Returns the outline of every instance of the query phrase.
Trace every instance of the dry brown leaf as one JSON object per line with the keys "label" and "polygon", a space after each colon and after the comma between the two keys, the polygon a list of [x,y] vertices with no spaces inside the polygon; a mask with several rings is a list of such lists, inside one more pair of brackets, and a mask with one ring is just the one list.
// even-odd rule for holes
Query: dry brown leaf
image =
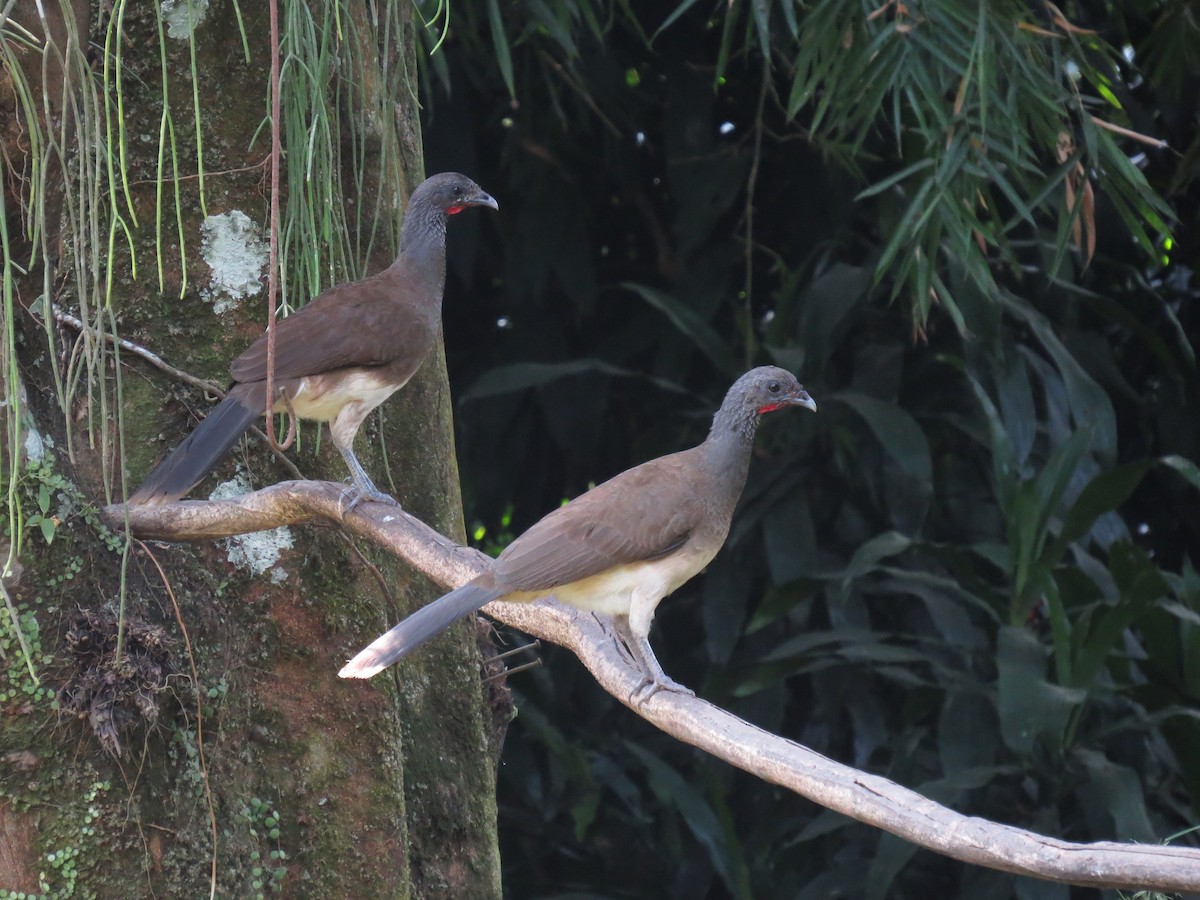
{"label": "dry brown leaf", "polygon": [[[1093,188],[1081,163],[1076,163],[1064,180],[1064,198],[1067,210],[1073,213],[1076,207],[1077,193],[1082,192],[1079,212],[1072,222],[1071,227],[1072,242],[1084,256],[1084,268],[1088,267],[1094,256],[1097,238],[1095,214],[1095,198]],[[1066,162],[1074,152],[1076,146],[1070,133],[1063,132],[1058,135],[1056,143],[1056,157],[1060,163]]]}
{"label": "dry brown leaf", "polygon": [[1095,254],[1097,235],[1095,215],[1095,195],[1090,181],[1084,180],[1083,195],[1080,219],[1083,223],[1087,235],[1084,265],[1085,270],[1089,265]]}
{"label": "dry brown leaf", "polygon": [[1047,3],[1047,7],[1051,10],[1053,23],[1067,33],[1085,35],[1094,35],[1098,33],[1097,31],[1076,26],[1069,22],[1061,12],[1052,4]]}
{"label": "dry brown leaf", "polygon": [[866,19],[868,22],[873,21],[886,13],[889,8],[893,5],[894,0],[887,0],[884,4],[869,14]]}
{"label": "dry brown leaf", "polygon": [[1042,28],[1031,23],[1023,22],[1018,22],[1016,25],[1017,29],[1029,32],[1044,37],[1056,39],[1062,39],[1062,35]]}
{"label": "dry brown leaf", "polygon": [[1165,140],[1155,138],[1091,116],[1093,123],[1099,127],[1120,135],[1157,148],[1165,148],[1169,146]]}

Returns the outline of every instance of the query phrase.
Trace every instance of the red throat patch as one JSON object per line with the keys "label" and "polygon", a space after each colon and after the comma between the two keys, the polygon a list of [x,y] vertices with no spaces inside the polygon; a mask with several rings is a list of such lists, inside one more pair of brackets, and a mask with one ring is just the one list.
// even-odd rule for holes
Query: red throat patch
{"label": "red throat patch", "polygon": [[765,414],[779,409],[785,405],[784,403],[773,403],[762,406],[758,410],[758,414]]}
{"label": "red throat patch", "polygon": [[452,206],[447,208],[446,213],[449,216],[455,215],[461,212],[465,209],[465,206],[459,205],[457,206]]}

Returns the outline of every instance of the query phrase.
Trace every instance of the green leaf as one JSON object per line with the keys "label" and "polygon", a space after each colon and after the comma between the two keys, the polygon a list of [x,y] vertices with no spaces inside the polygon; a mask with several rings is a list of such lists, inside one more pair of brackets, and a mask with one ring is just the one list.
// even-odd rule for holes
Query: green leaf
{"label": "green leaf", "polygon": [[809,371],[820,372],[836,349],[842,337],[856,321],[854,315],[861,307],[871,286],[872,276],[869,268],[835,263],[813,280],[800,297],[800,311],[797,330],[804,349]]}
{"label": "green leaf", "polygon": [[1056,551],[1060,552],[1068,544],[1083,537],[1102,514],[1116,509],[1129,498],[1153,463],[1149,460],[1122,466],[1097,476],[1088,483],[1065,516],[1058,538]]}
{"label": "green leaf", "polygon": [[843,391],[832,395],[829,399],[841,401],[858,413],[875,437],[886,454],[897,464],[906,480],[901,489],[889,493],[889,505],[894,524],[907,526],[913,532],[918,531],[924,520],[932,490],[932,464],[928,442],[923,431],[911,414],[896,404],[853,391]]}
{"label": "green leaf", "polygon": [[1019,755],[1028,756],[1039,738],[1046,739],[1052,752],[1061,750],[1064,735],[1070,716],[1084,698],[1083,692],[1049,684],[1045,678],[1046,650],[1034,635],[1022,626],[1004,626],[999,630],[997,645],[997,670],[998,713],[1002,737],[1006,746]]}
{"label": "green leaf", "polygon": [[1080,747],[1076,752],[1088,775],[1088,779],[1078,790],[1082,802],[1111,816],[1115,829],[1114,840],[1148,843],[1155,842],[1159,836],[1150,822],[1140,779],[1137,772],[1127,767],[1112,762],[1098,751]]}
{"label": "green leaf", "polygon": [[881,900],[888,895],[895,878],[918,850],[917,845],[888,833],[881,833],[870,862],[864,896],[868,900]]}
{"label": "green leaf", "polygon": [[578,56],[578,50],[573,32],[555,13],[543,0],[526,0],[529,9],[534,13],[537,23],[544,27],[568,58],[574,58]]}
{"label": "green leaf", "polygon": [[723,373],[732,376],[738,373],[740,369],[734,358],[727,341],[691,307],[673,296],[641,284],[625,282],[621,286],[638,294],[649,304],[663,313],[676,328],[693,342],[716,366]]}
{"label": "green leaf", "polygon": [[931,158],[925,158],[898,171],[865,189],[854,197],[856,202],[869,198],[883,192],[918,172],[935,165],[935,160]]}
{"label": "green leaf", "polygon": [[1070,400],[1072,415],[1078,427],[1089,426],[1094,432],[1094,450],[1103,460],[1112,463],[1116,454],[1116,418],[1112,403],[1106,391],[1088,374],[1060,340],[1049,320],[1025,301],[1005,292],[1000,292],[999,297],[1006,308],[1029,326],[1060,372]]}
{"label": "green leaf", "polygon": [[1081,458],[1088,448],[1092,438],[1091,429],[1081,429],[1056,448],[1040,474],[1031,482],[1020,484],[1010,516],[1010,527],[1015,531],[1017,548],[1017,566],[1013,580],[1015,605],[1014,616],[1022,619],[1031,607],[1030,587],[1034,580],[1032,576],[1034,566],[1041,556],[1047,535],[1051,518],[1057,513],[1060,503]]}
{"label": "green leaf", "polygon": [[697,0],[684,0],[679,5],[663,22],[656,30],[651,37],[651,43],[665,30],[675,22],[695,4]]}
{"label": "green leaf", "polygon": [[705,575],[701,592],[701,610],[707,655],[717,665],[727,665],[738,639],[742,633],[749,601],[751,585],[750,575],[745,566],[737,564],[737,554],[727,550],[717,556]]}
{"label": "green leaf", "polygon": [[989,701],[982,693],[965,687],[954,687],[947,691],[939,713],[937,735],[938,750],[943,770],[949,777],[982,766],[989,766],[994,763],[999,745],[997,730],[997,713],[993,701]]}
{"label": "green leaf", "polygon": [[617,377],[644,378],[661,389],[675,393],[688,393],[676,384],[665,379],[650,377],[611,364],[595,358],[584,358],[562,363],[517,363],[493,368],[482,375],[461,397],[461,403],[477,401],[548,385],[561,379],[589,373]]}
{"label": "green leaf", "polygon": [[750,0],[754,19],[755,29],[757,33],[759,44],[759,52],[765,60],[770,58],[770,6],[768,0]]}
{"label": "green leaf", "polygon": [[1193,487],[1200,489],[1200,468],[1193,461],[1178,455],[1169,455],[1159,459],[1162,464],[1174,470],[1184,477]]}
{"label": "green leaf", "polygon": [[914,569],[903,569],[892,566],[884,566],[879,569],[895,584],[897,590],[910,591],[918,596],[924,597],[926,589],[939,591],[963,606],[970,607],[990,621],[998,622],[999,618],[996,611],[987,600],[962,586],[956,579]]}
{"label": "green leaf", "polygon": [[882,280],[892,261],[902,250],[907,249],[911,252],[916,241],[915,237],[935,208],[938,198],[927,204],[927,196],[936,186],[936,181],[932,176],[924,180],[907,202],[905,211],[898,222],[885,221],[880,223],[885,233],[891,236],[877,263],[876,274],[877,280]]}
{"label": "green leaf", "polygon": [[1038,431],[1038,418],[1027,363],[1021,355],[1010,352],[1004,360],[995,362],[993,373],[996,385],[996,400],[1002,416],[1005,430],[1012,444],[1014,455],[1013,461],[1018,469],[1025,465],[1033,448]]}
{"label": "green leaf", "polygon": [[1072,667],[1071,678],[1073,686],[1084,689],[1092,689],[1097,673],[1121,640],[1126,630],[1152,607],[1153,601],[1138,602],[1132,599],[1115,607],[1105,609],[1093,618],[1080,651]]}
{"label": "green leaf", "polygon": [[976,377],[968,371],[967,378],[973,392],[984,413],[988,426],[990,453],[992,464],[994,486],[1000,505],[1011,518],[1011,509],[1016,500],[1019,484],[1016,473],[1016,455],[1001,414],[984,387]]}
{"label": "green leaf", "polygon": [[646,768],[648,784],[662,805],[678,811],[693,834],[707,852],[710,860],[734,898],[752,898],[747,862],[742,854],[740,841],[724,827],[712,806],[680,773],[658,757],[631,741],[626,741],[625,746]]}
{"label": "green leaf", "polygon": [[[812,632],[806,632],[794,636],[760,657],[764,661],[777,661],[797,658],[831,645],[858,643],[871,643],[880,641],[880,636],[870,631],[854,628],[841,627]],[[825,651],[831,655],[836,651]]]}
{"label": "green leaf", "polygon": [[818,560],[816,535],[806,496],[802,491],[793,491],[769,508],[763,519],[763,537],[771,579],[774,585],[784,585],[805,577],[816,576]]}
{"label": "green leaf", "polygon": [[487,0],[487,10],[494,52],[504,82],[510,97],[515,99],[516,95],[512,61],[511,50],[505,30],[498,0]]}
{"label": "green leaf", "polygon": [[878,563],[885,558],[902,553],[912,546],[912,540],[896,531],[889,531],[872,538],[859,546],[845,569],[840,575],[839,601],[844,603],[848,596],[853,582],[877,568]]}

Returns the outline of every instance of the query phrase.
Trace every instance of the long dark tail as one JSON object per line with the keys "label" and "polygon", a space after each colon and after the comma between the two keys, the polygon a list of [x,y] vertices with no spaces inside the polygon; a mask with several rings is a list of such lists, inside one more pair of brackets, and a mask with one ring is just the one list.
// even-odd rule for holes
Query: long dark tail
{"label": "long dark tail", "polygon": [[240,437],[264,411],[265,395],[261,384],[235,385],[221,403],[208,414],[184,440],[150,475],[129,499],[130,504],[154,505],[178,500],[215,468]]}
{"label": "long dark tail", "polygon": [[489,576],[485,575],[447,594],[412,614],[361,651],[339,671],[339,676],[345,678],[370,678],[422,644],[437,635],[458,620],[476,611],[492,600],[502,596],[503,592],[494,586]]}

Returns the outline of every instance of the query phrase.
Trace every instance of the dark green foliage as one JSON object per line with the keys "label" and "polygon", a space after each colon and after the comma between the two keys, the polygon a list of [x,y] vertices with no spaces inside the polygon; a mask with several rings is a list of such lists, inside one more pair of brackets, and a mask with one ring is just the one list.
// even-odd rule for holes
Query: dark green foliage
{"label": "dark green foliage", "polygon": [[[819,415],[769,418],[729,545],[708,572],[662,605],[653,639],[668,673],[753,722],[971,813],[1075,840],[1162,840],[1193,825],[1200,814],[1200,584],[1193,564],[1200,541],[1196,335],[1197,173],[1195,14],[1179,1],[1130,4],[1020,4],[814,2],[458,3],[450,33],[425,78],[428,168],[469,171],[501,201],[500,229],[454,236],[491,279],[448,291],[446,328],[469,516],[492,532],[510,507],[513,531],[621,468],[698,441],[734,373],[768,361],[796,370],[819,404]],[[1070,896],[1069,891],[966,868],[799,801],[660,736],[601,694],[568,655],[548,650],[545,668],[516,681],[521,697],[500,773],[506,887],[513,897]],[[1095,120],[1167,140],[1182,156],[1109,130]]]}

